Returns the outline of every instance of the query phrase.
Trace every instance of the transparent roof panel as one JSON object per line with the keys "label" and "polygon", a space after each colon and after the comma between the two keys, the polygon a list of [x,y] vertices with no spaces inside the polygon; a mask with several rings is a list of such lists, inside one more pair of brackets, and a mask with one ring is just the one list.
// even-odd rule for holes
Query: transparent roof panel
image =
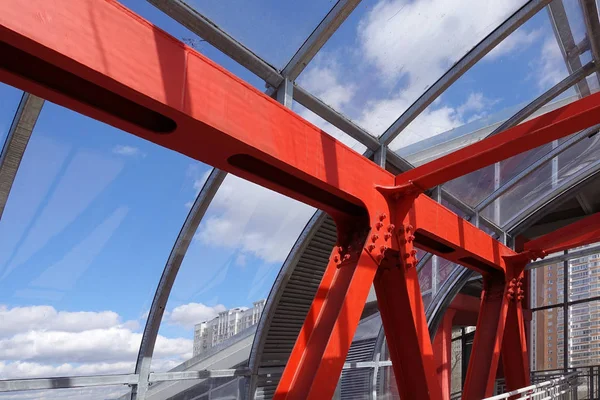
{"label": "transparent roof panel", "polygon": [[[191,358],[194,354],[202,356],[229,339],[235,341],[243,337],[257,323],[270,290],[283,263],[298,236],[314,212],[313,208],[229,174],[219,189],[196,232],[181,266],[173,287],[159,331],[160,337],[178,337],[188,345],[180,353],[162,361],[153,358],[152,368],[156,371],[168,370]],[[218,368],[230,368],[234,366],[221,363]],[[231,363],[240,363],[240,359],[232,358]]]}
{"label": "transparent roof panel", "polygon": [[500,211],[499,215],[492,212],[491,208],[493,204],[483,210],[484,214],[502,226],[522,218],[541,200],[546,196],[568,187],[578,181],[582,176],[586,176],[597,171],[600,166],[597,155],[600,148],[600,139],[597,134],[592,137],[588,137],[546,162],[539,168],[528,175],[521,181],[500,196],[498,200]]}
{"label": "transparent roof panel", "polygon": [[23,94],[23,92],[11,86],[1,83],[0,84],[0,150],[3,146],[12,122],[19,105],[20,100]]}
{"label": "transparent roof panel", "polygon": [[[19,169],[0,223],[0,337],[0,379],[29,377],[126,373],[133,372],[145,319],[166,260],[187,213],[186,203],[194,199],[195,183],[208,168],[176,153],[46,101],[38,120]],[[157,352],[174,352],[181,344],[176,339],[166,338],[157,344]]]}
{"label": "transparent roof panel", "polygon": [[[509,36],[448,89],[438,101],[430,106],[409,125],[391,144],[391,148],[416,166],[440,157],[458,149],[483,139],[494,132],[500,124],[568,75],[568,69],[555,35],[547,10],[542,10]],[[551,149],[551,144],[501,162],[498,168],[491,166],[459,178],[444,185],[447,190],[471,206],[475,206],[489,194]],[[538,111],[533,116],[547,112],[577,99],[575,88],[571,88]]]}
{"label": "transparent roof panel", "polygon": [[459,5],[438,0],[417,1],[394,0],[396,1],[362,2],[348,19],[326,44],[299,79],[299,84],[376,136],[380,135],[430,86],[474,46],[523,5],[526,1],[516,0],[498,2],[462,1]]}
{"label": "transparent roof panel", "polygon": [[0,393],[0,400],[120,400],[130,396],[131,388],[124,385],[113,385],[109,386],[104,386],[77,388],[42,390],[17,391]]}
{"label": "transparent roof panel", "polygon": [[297,2],[290,2],[274,0],[249,1],[243,0],[223,1],[207,0],[185,0],[187,4],[191,6],[259,56],[280,69],[284,67],[319,23],[335,4],[335,1],[312,0]]}

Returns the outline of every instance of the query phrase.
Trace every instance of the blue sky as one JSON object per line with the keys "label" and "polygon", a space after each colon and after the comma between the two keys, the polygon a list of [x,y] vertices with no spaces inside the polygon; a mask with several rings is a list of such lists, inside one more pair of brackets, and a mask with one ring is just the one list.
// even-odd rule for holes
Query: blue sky
{"label": "blue sky", "polygon": [[[58,106],[46,103],[33,133],[0,224],[0,314],[6,322],[23,325],[22,333],[0,329],[0,378],[80,373],[130,371],[154,292],[173,243],[210,167]],[[436,6],[438,0],[409,1],[363,1],[300,77],[299,83],[370,131],[380,134],[405,108],[465,52],[522,3],[516,0],[484,10],[455,7],[448,13]],[[253,301],[266,297],[289,249],[314,209],[231,176],[226,179],[197,232],[175,284],[160,331],[163,342],[157,346],[158,369],[166,369],[190,356],[193,324],[213,316],[218,309],[251,305]],[[567,74],[544,9],[468,72],[418,118],[392,147],[396,149],[461,125],[482,126],[498,119],[493,116],[531,100]],[[277,67],[282,68],[332,5],[333,1],[282,2],[274,0],[255,2],[237,0],[229,2],[191,0],[198,9]],[[143,0],[123,0],[125,5],[181,40],[195,36]],[[263,91],[265,83],[208,45],[196,39],[198,50]],[[4,139],[20,97],[19,90],[0,85],[0,139]],[[360,151],[355,142],[307,110],[295,105],[298,114]],[[111,342],[85,344],[101,336],[123,341],[121,356],[100,355]],[[566,1],[573,25],[581,31],[573,1]],[[423,11],[440,9],[439,19],[423,20]],[[49,331],[57,334],[61,342],[47,341]],[[36,352],[21,351],[28,346],[43,349]],[[427,32],[415,33],[415,23]],[[65,340],[76,344],[63,346]]]}

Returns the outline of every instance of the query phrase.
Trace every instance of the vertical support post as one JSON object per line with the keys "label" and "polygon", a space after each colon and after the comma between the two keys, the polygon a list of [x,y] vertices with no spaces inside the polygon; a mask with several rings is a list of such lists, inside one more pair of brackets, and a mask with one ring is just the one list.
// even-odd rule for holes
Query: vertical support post
{"label": "vertical support post", "polygon": [[386,169],[387,148],[387,146],[383,145],[381,145],[378,150],[374,153],[374,162],[379,166],[382,168]]}
{"label": "vertical support post", "polygon": [[527,337],[525,331],[525,323],[523,315],[522,302],[524,300],[522,276],[517,280],[515,297],[509,302],[503,341],[502,348],[502,358],[506,383],[507,391],[515,390],[524,387],[529,386],[530,382],[529,365],[527,346]]}
{"label": "vertical support post", "polygon": [[448,308],[441,325],[438,329],[434,339],[433,348],[434,357],[436,365],[436,370],[442,393],[442,400],[450,400],[451,390],[452,337],[452,328],[454,316],[456,311]]}
{"label": "vertical support post", "polygon": [[[499,189],[501,185],[501,164],[498,162],[494,164],[494,189],[495,191]],[[501,210],[500,203],[500,198],[503,196],[498,196],[494,201],[494,223],[501,224],[500,215]]]}
{"label": "vertical support post", "polygon": [[493,395],[494,386],[504,331],[508,307],[508,300],[505,294],[505,276],[500,273],[489,273],[484,276],[484,288],[475,335],[462,398],[466,400],[478,400]]}
{"label": "vertical support post", "polygon": [[[563,262],[563,328],[563,367],[565,374],[568,370],[569,364],[569,348],[568,344],[569,338],[569,309],[568,305],[569,281],[569,260],[565,259]],[[563,254],[568,255],[568,250],[565,250]]]}
{"label": "vertical support post", "polygon": [[[557,187],[558,185],[558,156],[552,158],[551,164],[552,168],[551,177],[552,187],[553,189]],[[552,143],[552,148],[554,149],[559,146],[558,145],[558,140],[554,140]]]}
{"label": "vertical support post", "polygon": [[276,97],[277,101],[286,107],[291,109],[293,102],[293,82],[286,78],[282,82],[277,91]]}
{"label": "vertical support post", "polygon": [[[330,398],[334,395],[341,372],[374,278],[385,250],[384,238],[374,233],[371,235],[379,239],[372,242],[373,248],[365,248],[366,239],[372,229],[379,231],[384,226],[383,222],[389,213],[388,207],[383,196],[375,195],[372,204],[378,211],[367,216],[336,218],[339,246],[335,247],[308,314],[294,346],[273,398],[277,400],[290,399],[319,399]],[[390,240],[386,234],[385,241]]]}
{"label": "vertical support post", "polygon": [[378,303],[399,393],[401,399],[443,399],[436,373],[432,347],[427,324],[418,278],[415,255],[416,251],[412,248],[413,234],[413,227],[398,224],[397,234],[399,243],[399,251],[387,251],[375,278],[374,282]]}

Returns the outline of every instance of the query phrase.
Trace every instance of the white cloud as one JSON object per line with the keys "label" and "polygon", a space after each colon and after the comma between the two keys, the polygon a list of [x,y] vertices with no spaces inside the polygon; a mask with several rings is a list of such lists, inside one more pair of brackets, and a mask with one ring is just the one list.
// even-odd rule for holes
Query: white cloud
{"label": "white cloud", "polygon": [[199,303],[189,303],[177,307],[172,310],[169,315],[169,322],[173,324],[177,324],[191,329],[195,324],[213,319],[218,313],[226,310],[225,306],[221,304],[212,307]]}
{"label": "white cloud", "polygon": [[309,218],[315,212],[313,208],[250,182],[228,174],[211,205],[211,215],[206,217],[194,238],[205,245],[238,249],[245,253],[249,253],[270,263],[283,261]]}
{"label": "white cloud", "polygon": [[[389,83],[404,77],[407,81],[403,96],[410,102],[414,101],[426,87],[434,83],[446,70],[522,4],[522,0],[514,0],[487,2],[476,0],[468,0],[457,2],[441,0],[425,0],[414,2],[406,0],[382,0],[376,4],[358,26],[358,37],[362,53],[368,62],[372,63]],[[397,116],[404,110],[396,110]]]}
{"label": "white cloud", "polygon": [[[23,378],[50,376],[105,374],[121,373],[133,371],[142,336],[137,321],[121,322],[121,317],[113,311],[91,312],[75,312],[59,311],[48,305],[9,308],[0,304],[0,379]],[[193,343],[192,338],[169,338],[159,334],[155,348],[153,366],[159,370],[167,370],[192,357]],[[203,317],[196,304],[176,308],[172,313],[166,313],[171,319],[174,314],[177,320],[182,321],[186,312],[190,319]],[[219,309],[224,306],[216,306],[215,310]]]}
{"label": "white cloud", "polygon": [[144,156],[145,154],[138,148],[133,146],[125,145],[117,145],[113,147],[112,152],[115,154],[126,156]]}
{"label": "white cloud", "polygon": [[326,103],[338,111],[353,100],[356,89],[355,85],[346,83],[342,84],[338,78],[340,75],[340,67],[333,57],[327,54],[323,53],[311,64],[311,68],[306,71],[301,77],[300,84],[306,89],[317,96]]}
{"label": "white cloud", "polygon": [[93,312],[70,312],[62,311],[58,312],[54,307],[46,306],[15,307],[10,309],[4,305],[0,305],[0,337],[4,337],[19,332],[38,330],[42,331],[47,330],[55,330],[69,332],[81,332],[86,330],[107,328],[120,325],[119,316],[117,313],[111,311]]}
{"label": "white cloud", "polygon": [[491,61],[512,53],[523,51],[543,37],[543,33],[542,29],[538,29],[529,31],[522,27],[511,34],[485,56],[484,60]]}
{"label": "white cloud", "polygon": [[554,38],[549,38],[544,41],[542,48],[540,60],[532,69],[536,71],[535,75],[538,85],[541,90],[545,90],[556,84],[567,76],[567,70],[558,44]]}

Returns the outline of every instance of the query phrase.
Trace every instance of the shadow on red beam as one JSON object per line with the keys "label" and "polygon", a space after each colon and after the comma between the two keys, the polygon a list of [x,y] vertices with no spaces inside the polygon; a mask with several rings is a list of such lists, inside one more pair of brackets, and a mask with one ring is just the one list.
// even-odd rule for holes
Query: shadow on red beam
{"label": "shadow on red beam", "polygon": [[530,241],[524,244],[525,251],[544,252],[547,254],[571,249],[600,241],[600,213],[596,213],[569,225]]}
{"label": "shadow on red beam", "polygon": [[406,223],[415,227],[415,246],[484,274],[496,270],[506,272],[507,265],[503,257],[516,255],[513,251],[484,232],[426,196],[421,195],[416,200],[406,219]]}

